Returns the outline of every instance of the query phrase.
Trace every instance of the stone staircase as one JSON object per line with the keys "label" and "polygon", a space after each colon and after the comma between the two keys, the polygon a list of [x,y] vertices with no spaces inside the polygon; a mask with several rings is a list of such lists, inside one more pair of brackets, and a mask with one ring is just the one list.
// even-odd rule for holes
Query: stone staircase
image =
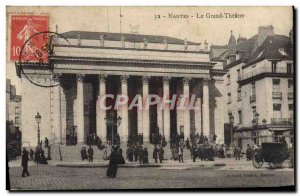
{"label": "stone staircase", "polygon": [[[71,146],[67,146],[63,145],[59,146],[55,145],[51,146],[51,156],[52,160],[59,161],[68,162],[78,161],[82,161],[80,152],[82,148],[82,147],[86,147],[86,151],[87,150],[89,146],[87,145],[82,144],[82,145]],[[94,151],[94,161],[103,161],[104,150],[99,150],[96,145],[92,145],[92,147]],[[144,142],[143,147],[143,148],[147,148],[149,156],[148,155],[149,161],[150,162],[154,163],[153,154],[154,145],[148,142]],[[168,143],[166,147],[164,147],[164,159],[170,160],[172,156],[169,143]],[[125,143],[121,143],[120,147],[122,148],[123,152],[123,156],[126,162],[126,156],[127,144]],[[191,159],[190,156],[190,151],[185,148],[184,151],[183,156],[184,160]],[[105,143],[103,144],[107,147],[107,151],[108,155],[110,154],[111,150],[111,146]],[[47,157],[47,151],[45,148],[45,154]]]}

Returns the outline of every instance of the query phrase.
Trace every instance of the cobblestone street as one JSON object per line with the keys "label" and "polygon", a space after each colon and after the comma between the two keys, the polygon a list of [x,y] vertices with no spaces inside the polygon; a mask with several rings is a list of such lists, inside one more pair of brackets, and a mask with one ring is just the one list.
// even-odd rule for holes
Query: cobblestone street
{"label": "cobblestone street", "polygon": [[239,162],[232,160],[227,161],[227,165],[220,167],[203,167],[203,164],[209,166],[213,162],[198,163],[198,167],[187,160],[187,163],[181,165],[175,164],[165,163],[163,167],[144,167],[146,168],[123,167],[119,168],[116,179],[106,177],[106,167],[89,167],[85,168],[71,167],[58,167],[54,164],[44,165],[33,165],[29,166],[30,176],[25,178],[20,177],[23,168],[15,166],[10,168],[10,181],[12,190],[72,190],[112,189],[140,189],[144,188],[148,189],[155,188],[198,188],[221,187],[225,187],[262,186],[282,186],[293,185],[294,173],[292,169],[284,167],[285,168],[274,170],[270,170],[267,165],[261,169],[258,170],[253,167],[250,162],[243,161]]}

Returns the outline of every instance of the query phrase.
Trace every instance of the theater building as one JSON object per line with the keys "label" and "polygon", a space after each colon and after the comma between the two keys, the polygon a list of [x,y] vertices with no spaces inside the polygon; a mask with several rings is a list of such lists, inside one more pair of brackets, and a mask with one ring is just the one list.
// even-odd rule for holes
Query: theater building
{"label": "theater building", "polygon": [[[52,44],[52,52],[49,58],[49,64],[23,64],[22,68],[27,77],[36,83],[43,85],[57,85],[54,87],[48,88],[36,86],[29,81],[20,70],[20,66],[16,63],[17,75],[22,79],[22,142],[31,146],[37,146],[37,124],[34,119],[38,111],[42,118],[40,125],[41,139],[48,137],[50,144],[67,144],[67,139],[70,134],[77,134],[77,143],[85,143],[88,133],[96,133],[104,142],[111,137],[112,131],[119,134],[122,141],[126,142],[131,135],[141,133],[145,142],[151,141],[151,134],[160,133],[170,140],[171,135],[177,132],[184,133],[185,138],[193,137],[197,133],[203,132],[211,141],[214,135],[218,136],[216,142],[220,144],[224,143],[223,77],[224,73],[222,64],[210,60],[207,43],[202,44],[166,36],[99,32],[71,31],[61,34]],[[159,97],[177,95],[176,104],[180,101],[179,95],[190,96],[196,94],[193,111],[186,108],[182,110],[165,106],[161,108],[157,105],[141,110],[135,108],[128,110],[128,104],[113,112],[122,119],[119,127],[107,125],[105,119],[110,112],[99,108],[99,98],[106,94],[118,95],[116,94],[128,95],[129,100],[139,93],[143,98],[155,93]],[[113,103],[114,99],[106,99],[106,105]]]}

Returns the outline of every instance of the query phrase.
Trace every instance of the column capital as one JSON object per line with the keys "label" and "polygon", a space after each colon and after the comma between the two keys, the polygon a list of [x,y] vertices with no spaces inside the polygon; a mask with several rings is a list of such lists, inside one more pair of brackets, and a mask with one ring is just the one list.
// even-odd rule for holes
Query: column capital
{"label": "column capital", "polygon": [[191,77],[184,77],[183,80],[183,84],[185,85],[189,85],[191,81]]}
{"label": "column capital", "polygon": [[142,76],[142,83],[144,84],[148,84],[150,79],[150,76]]}
{"label": "column capital", "polygon": [[171,79],[172,78],[168,76],[164,76],[163,79],[163,84],[167,84],[168,85]]}
{"label": "column capital", "polygon": [[85,75],[83,74],[77,74],[76,77],[78,82],[83,82],[84,80]]}
{"label": "column capital", "polygon": [[100,74],[99,77],[99,82],[104,83],[106,82],[107,77],[108,76],[104,74]]}
{"label": "column capital", "polygon": [[54,82],[59,83],[61,78],[61,74],[57,73],[55,73],[54,75],[53,73],[53,78]]}
{"label": "column capital", "polygon": [[211,79],[209,78],[203,78],[202,85],[205,86],[203,85],[208,85],[210,83]]}
{"label": "column capital", "polygon": [[129,75],[121,75],[121,82],[123,83],[127,83],[128,79],[129,79]]}

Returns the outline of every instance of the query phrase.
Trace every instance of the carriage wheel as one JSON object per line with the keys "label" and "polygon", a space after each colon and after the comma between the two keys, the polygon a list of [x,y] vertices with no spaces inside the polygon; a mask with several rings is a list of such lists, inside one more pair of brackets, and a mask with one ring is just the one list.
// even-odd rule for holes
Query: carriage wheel
{"label": "carriage wheel", "polygon": [[258,169],[262,167],[263,163],[263,161],[255,162],[257,161],[253,160],[253,166]]}
{"label": "carriage wheel", "polygon": [[253,158],[252,162],[254,167],[258,169],[262,167],[263,163],[263,159],[258,156],[260,155],[256,154],[253,156]]}
{"label": "carriage wheel", "polygon": [[281,168],[282,166],[282,162],[277,162],[276,164],[275,162],[276,168]]}

